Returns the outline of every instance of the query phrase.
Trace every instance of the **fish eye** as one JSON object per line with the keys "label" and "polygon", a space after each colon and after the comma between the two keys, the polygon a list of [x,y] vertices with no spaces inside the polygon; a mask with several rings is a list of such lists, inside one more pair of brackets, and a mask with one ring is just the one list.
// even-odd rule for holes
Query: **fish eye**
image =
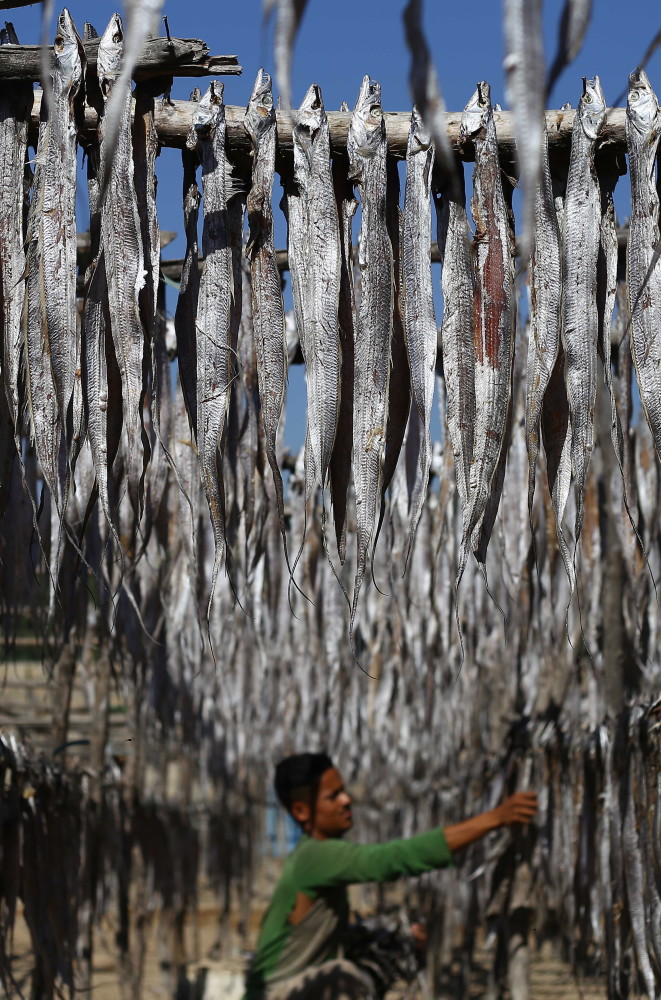
{"label": "fish eye", "polygon": [[629,96],[629,100],[633,102],[637,101],[638,100],[640,95],[638,90],[634,90],[630,92]]}
{"label": "fish eye", "polygon": [[583,97],[584,102],[588,104],[592,103],[593,99],[591,94],[588,92],[586,92]]}
{"label": "fish eye", "polygon": [[378,104],[373,104],[370,109],[370,114],[375,117],[380,117],[382,114],[382,107]]}
{"label": "fish eye", "polygon": [[273,102],[271,94],[265,94],[263,100],[263,102],[264,106],[269,108],[273,106]]}

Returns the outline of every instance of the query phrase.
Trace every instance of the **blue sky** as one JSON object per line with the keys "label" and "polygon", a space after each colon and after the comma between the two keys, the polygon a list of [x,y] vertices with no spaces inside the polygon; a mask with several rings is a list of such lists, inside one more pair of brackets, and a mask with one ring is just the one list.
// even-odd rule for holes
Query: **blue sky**
{"label": "blue sky", "polygon": [[[345,99],[353,106],[363,74],[368,73],[381,83],[384,110],[409,110],[410,100],[407,81],[409,57],[405,48],[401,17],[404,0],[382,0],[377,5],[360,0],[309,0],[294,56],[293,95],[296,106],[312,82],[320,84],[327,109],[337,109]],[[490,81],[493,99],[506,107],[502,70],[503,44],[500,0],[478,0],[450,3],[426,0],[426,26],[448,108],[456,111],[466,104],[478,80]],[[626,86],[627,74],[635,67],[651,39],[661,26],[661,10],[657,0],[640,0],[631,8],[617,0],[595,0],[593,18],[583,50],[558,82],[550,103],[556,108],[568,100],[574,106],[581,92],[581,76],[599,74],[608,101],[612,101]],[[244,69],[243,77],[225,77],[225,99],[228,104],[246,105],[259,65],[272,72],[272,32],[262,27],[261,0],[241,0],[228,3],[201,0],[188,4],[178,0],[165,0],[171,34],[205,39],[214,53],[236,53]],[[181,175],[179,152],[165,149],[158,162],[160,228],[182,232]],[[299,418],[305,401],[301,368],[291,371],[286,441],[292,448],[302,445],[305,427]],[[84,20],[92,20],[100,34],[117,5],[103,0],[71,0],[68,7],[81,33]],[[7,12],[24,43],[39,41],[40,6]],[[553,57],[562,2],[547,0],[544,6],[547,63]],[[657,52],[647,66],[652,83],[661,95],[661,52]],[[176,81],[172,97],[186,99],[195,81]],[[620,181],[617,201],[619,214],[626,214],[627,177]],[[287,236],[283,221],[277,220],[276,243],[283,247]],[[165,253],[176,257],[184,253],[181,236]],[[279,202],[280,190],[276,179],[275,200]]]}

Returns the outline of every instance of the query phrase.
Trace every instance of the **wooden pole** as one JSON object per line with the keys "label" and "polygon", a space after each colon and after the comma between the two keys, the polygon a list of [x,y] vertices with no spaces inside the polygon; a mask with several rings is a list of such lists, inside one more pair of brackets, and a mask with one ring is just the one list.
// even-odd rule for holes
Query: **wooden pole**
{"label": "wooden pole", "polygon": [[[236,55],[212,55],[206,43],[200,39],[174,38],[151,38],[146,41],[133,73],[134,80],[157,76],[170,75],[190,77],[241,75],[242,69]],[[18,80],[37,81],[41,79],[41,45],[2,45],[0,56],[0,80]],[[83,42],[88,72],[96,73],[99,38]],[[52,46],[48,47],[52,59]],[[17,6],[16,0],[12,0],[12,5]]]}
{"label": "wooden pole", "polygon": [[[161,146],[182,148],[190,131],[198,105],[190,101],[158,101],[155,110],[155,122]],[[549,140],[550,159],[568,157],[575,111],[562,109],[546,111],[546,118]],[[227,144],[230,153],[249,155],[251,151],[250,139],[243,125],[246,108],[226,104]],[[398,158],[405,158],[410,121],[410,112],[386,112],[384,116],[389,153]],[[626,149],[625,120],[625,108],[611,108],[599,140],[599,147]],[[494,115],[501,159],[514,161],[515,145],[512,115],[508,112],[495,112]],[[347,112],[328,112],[332,155],[345,155],[351,114]],[[474,160],[473,144],[461,136],[461,112],[448,112],[445,117],[450,141],[459,158],[468,161]],[[288,157],[293,155],[292,122],[286,112],[277,111],[277,138],[278,154]],[[98,124],[98,114],[92,107],[86,106],[84,128],[91,133],[95,131]],[[31,118],[31,126],[37,131],[41,104],[41,90],[36,90]]]}

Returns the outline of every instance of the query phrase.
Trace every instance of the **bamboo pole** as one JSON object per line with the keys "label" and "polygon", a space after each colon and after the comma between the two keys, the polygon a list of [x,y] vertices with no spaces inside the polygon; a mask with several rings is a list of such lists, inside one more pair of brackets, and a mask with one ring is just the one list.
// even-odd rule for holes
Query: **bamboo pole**
{"label": "bamboo pole", "polygon": [[[155,122],[161,146],[179,148],[184,146],[199,105],[192,102],[163,100],[156,103]],[[546,110],[546,119],[549,141],[549,153],[551,160],[568,156],[575,113],[573,109]],[[250,139],[243,125],[245,107],[227,105],[225,109],[227,126],[227,145],[229,152],[248,156],[251,150]],[[411,112],[384,112],[389,154],[405,159]],[[625,108],[611,108],[598,141],[599,148],[626,150],[625,119]],[[513,161],[515,153],[513,120],[510,112],[496,111],[494,116],[501,159]],[[345,154],[351,112],[328,112],[332,155]],[[468,162],[474,159],[473,144],[462,137],[460,128],[462,112],[447,112],[445,118],[449,139],[457,155]],[[292,132],[292,120],[286,112],[276,111],[278,153],[286,158],[293,155]],[[98,115],[94,109],[86,104],[84,130],[93,133],[98,125]],[[36,134],[41,106],[41,90],[36,90],[30,122]]]}

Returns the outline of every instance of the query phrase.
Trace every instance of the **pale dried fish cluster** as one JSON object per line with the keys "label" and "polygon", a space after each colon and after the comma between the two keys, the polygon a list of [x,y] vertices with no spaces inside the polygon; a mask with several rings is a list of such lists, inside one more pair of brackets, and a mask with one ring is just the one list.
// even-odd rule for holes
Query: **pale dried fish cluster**
{"label": "pale dried fish cluster", "polygon": [[[398,164],[389,153],[379,84],[365,76],[351,120],[345,156],[333,152],[320,88],[313,84],[292,120],[294,163],[281,159],[295,319],[286,316],[273,232],[276,120],[270,76],[260,69],[244,119],[253,162],[233,157],[220,84],[195,95],[195,122],[182,155],[186,252],[173,326],[169,331],[159,267],[154,86],[122,78],[123,26],[115,14],[100,41],[97,80],[86,74],[76,29],[66,11],[60,17],[50,108],[43,110],[32,177],[26,157],[31,90],[0,84],[0,284],[3,346],[0,439],[0,597],[8,646],[27,613],[59,675],[79,664],[97,720],[87,773],[65,780],[3,741],[0,747],[10,805],[34,786],[60,886],[68,883],[64,867],[82,866],[78,917],[35,949],[49,996],[85,959],[94,921],[114,902],[122,929],[120,964],[127,970],[144,942],[125,893],[129,881],[145,897],[170,891],[155,877],[176,853],[153,854],[164,821],[156,810],[145,834],[143,764],[151,752],[161,761],[156,796],[164,800],[168,764],[184,760],[176,824],[197,844],[191,813],[222,801],[207,830],[206,852],[225,826],[240,824],[241,836],[214,869],[226,892],[236,885],[246,912],[257,840],[273,760],[304,745],[332,751],[363,802],[363,831],[375,837],[402,834],[485,807],[510,786],[530,783],[542,791],[539,837],[475,849],[459,870],[431,878],[409,895],[431,913],[445,971],[455,927],[473,928],[475,900],[495,936],[506,934],[507,912],[525,910],[537,927],[557,925],[578,971],[607,970],[612,997],[633,989],[632,962],[650,996],[657,992],[661,969],[659,722],[661,623],[653,582],[660,572],[659,201],[653,173],[661,125],[658,102],[642,69],[631,76],[627,120],[632,202],[625,275],[612,204],[620,163],[599,145],[607,110],[598,79],[586,82],[576,115],[569,168],[549,163],[546,141],[524,172],[536,195],[523,209],[529,220],[528,309],[521,309],[510,179],[502,164],[488,83],[480,82],[461,119],[466,156],[474,151],[471,213],[465,204],[463,164],[437,169],[432,123],[412,112],[402,207]],[[96,103],[100,127],[86,136],[92,261],[77,299],[75,266],[77,117],[84,97]],[[110,822],[99,883],[87,872],[82,826],[59,856],[47,792],[55,785],[84,826],[102,801]],[[306,367],[306,444],[297,456],[282,448],[289,331],[294,326]],[[105,757],[112,672],[130,704],[130,754],[121,775]],[[0,947],[6,949],[17,897],[41,906],[33,883],[10,881],[15,840],[0,846]],[[437,211],[443,316],[437,332],[430,246],[432,201]],[[34,813],[25,807],[11,829],[34,837]],[[117,143],[109,150],[107,111],[119,107]],[[523,78],[531,71],[516,33],[511,44]],[[408,6],[411,34],[420,29],[421,4]],[[435,391],[442,434],[433,434]],[[427,108],[439,98],[427,76]],[[304,4],[280,5],[299,19]],[[567,34],[568,53],[582,32]]]}

